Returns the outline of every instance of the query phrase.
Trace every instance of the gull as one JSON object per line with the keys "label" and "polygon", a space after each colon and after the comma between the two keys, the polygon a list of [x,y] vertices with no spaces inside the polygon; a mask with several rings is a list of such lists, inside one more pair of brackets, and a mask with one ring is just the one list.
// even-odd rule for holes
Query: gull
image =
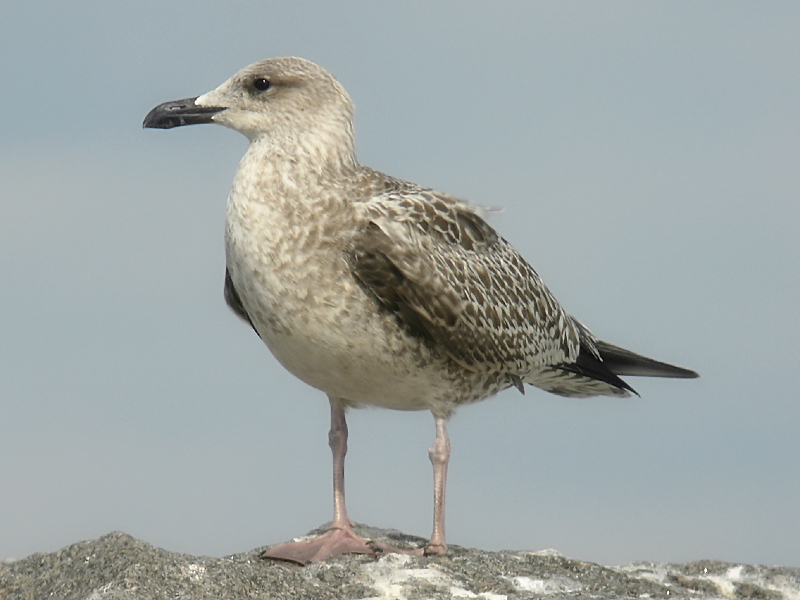
{"label": "gull", "polygon": [[482,218],[482,210],[463,200],[380,173],[357,162],[355,150],[352,101],[340,83],[328,71],[304,59],[288,57],[253,63],[205,95],[159,104],[145,118],[143,127],[164,129],[213,122],[245,134],[250,143],[235,175],[226,210],[224,299],[235,314],[251,326],[281,364],[296,377],[328,395],[331,413],[329,443],[333,457],[333,520],[329,531],[317,537],[270,547],[262,556],[307,564],[345,553],[373,553],[397,550],[370,544],[355,534],[345,506],[344,465],[348,434],[345,409],[366,404],[396,410],[429,410],[435,419],[435,439],[428,452],[434,475],[434,514],[432,536],[422,551],[426,555],[445,554],[445,489],[450,446],[446,425],[455,409],[513,387],[524,393],[525,383],[564,397],[627,396],[636,391],[620,375],[695,378],[695,372],[653,360],[597,339],[579,320],[567,314],[526,260]]}

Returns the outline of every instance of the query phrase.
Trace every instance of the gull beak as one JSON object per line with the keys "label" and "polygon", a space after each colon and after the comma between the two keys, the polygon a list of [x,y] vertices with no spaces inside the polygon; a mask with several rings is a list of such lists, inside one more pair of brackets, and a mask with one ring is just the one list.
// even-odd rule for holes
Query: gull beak
{"label": "gull beak", "polygon": [[168,129],[181,126],[213,122],[213,115],[226,109],[223,107],[196,105],[197,97],[166,102],[158,105],[149,112],[143,122],[143,128],[151,128]]}

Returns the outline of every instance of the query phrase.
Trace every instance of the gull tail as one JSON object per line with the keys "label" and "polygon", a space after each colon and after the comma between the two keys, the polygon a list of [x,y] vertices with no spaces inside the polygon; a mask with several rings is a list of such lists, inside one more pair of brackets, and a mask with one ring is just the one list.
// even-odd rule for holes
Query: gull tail
{"label": "gull tail", "polygon": [[578,329],[581,341],[580,351],[574,361],[553,366],[563,372],[573,376],[561,381],[546,381],[533,384],[553,393],[573,397],[588,397],[596,395],[626,396],[630,393],[640,395],[619,376],[638,376],[680,378],[695,378],[699,376],[696,372],[648,358],[625,349],[596,339],[582,323],[573,317],[572,322]]}
{"label": "gull tail", "polygon": [[652,359],[643,356],[617,346],[599,340],[595,342],[595,346],[600,354],[604,366],[615,375],[641,376],[675,378],[696,378],[700,376],[694,371],[665,363]]}

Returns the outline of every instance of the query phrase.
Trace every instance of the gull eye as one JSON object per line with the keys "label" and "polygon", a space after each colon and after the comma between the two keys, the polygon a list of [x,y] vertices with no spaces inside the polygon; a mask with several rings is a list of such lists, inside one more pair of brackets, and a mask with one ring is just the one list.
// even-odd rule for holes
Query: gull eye
{"label": "gull eye", "polygon": [[253,85],[256,90],[261,91],[265,91],[271,87],[271,82],[266,78],[262,77],[258,77],[253,80]]}

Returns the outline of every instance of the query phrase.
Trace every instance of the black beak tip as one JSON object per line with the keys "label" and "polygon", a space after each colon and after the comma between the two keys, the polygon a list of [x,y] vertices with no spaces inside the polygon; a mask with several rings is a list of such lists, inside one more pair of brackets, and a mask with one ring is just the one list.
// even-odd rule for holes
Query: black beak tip
{"label": "black beak tip", "polygon": [[142,126],[144,128],[152,128],[167,129],[174,126],[166,119],[164,117],[161,109],[163,105],[159,105],[148,112],[143,121]]}
{"label": "black beak tip", "polygon": [[211,123],[213,115],[223,110],[224,107],[199,106],[195,104],[196,98],[188,98],[179,100],[166,102],[158,105],[147,114],[142,123],[143,128],[169,129],[187,125],[206,123]]}

